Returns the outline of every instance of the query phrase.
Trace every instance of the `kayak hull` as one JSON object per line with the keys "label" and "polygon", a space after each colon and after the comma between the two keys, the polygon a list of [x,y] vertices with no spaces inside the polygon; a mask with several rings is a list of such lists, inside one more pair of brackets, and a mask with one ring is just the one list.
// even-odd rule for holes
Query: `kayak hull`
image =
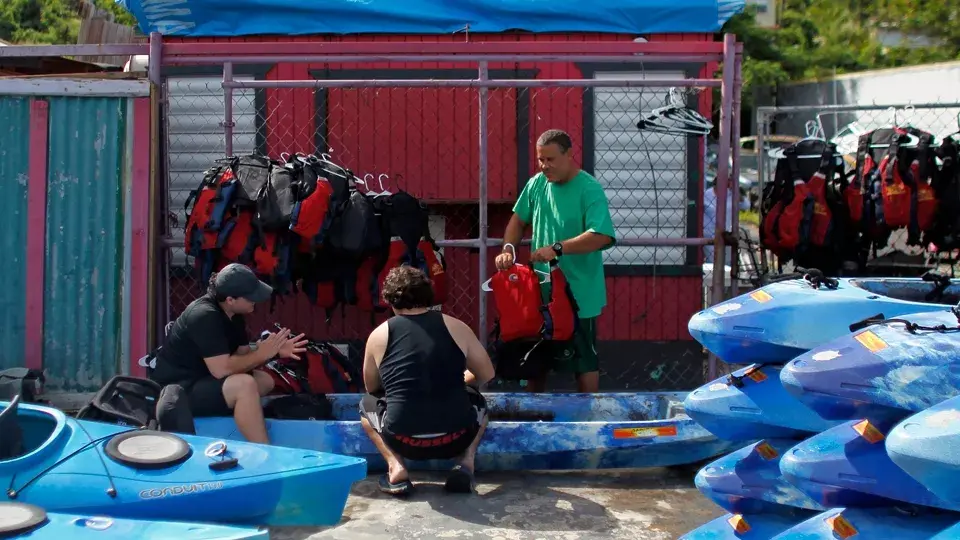
{"label": "kayak hull", "polygon": [[151,521],[127,519],[103,516],[53,513],[31,505],[8,503],[0,503],[0,537],[8,539],[41,540],[171,540],[269,540],[269,531],[260,528],[168,521]]}
{"label": "kayak hull", "polygon": [[717,304],[695,314],[688,323],[688,329],[693,338],[722,361],[733,364],[770,363],[783,363],[825,342],[847,334],[851,325],[882,313],[885,317],[941,309],[948,305],[955,305],[960,294],[960,282],[954,281],[937,300],[940,304],[924,300],[935,288],[936,284],[917,278],[839,278],[836,290],[822,286],[816,288],[804,279],[788,280],[771,284]]}
{"label": "kayak hull", "polygon": [[[478,471],[551,470],[582,470],[676,466],[699,462],[721,454],[735,447],[735,443],[719,439],[682,413],[682,393],[557,394],[490,393],[485,396],[491,417],[477,452],[475,466]],[[320,421],[267,419],[268,436],[274,445],[315,450],[363,458],[371,470],[384,471],[386,464],[360,425],[358,407],[361,394],[332,394],[327,396],[331,401],[336,420]],[[197,433],[205,436],[230,440],[243,439],[231,417],[196,418]],[[446,470],[454,465],[452,460],[409,461],[409,468],[417,470]]]}
{"label": "kayak hull", "polygon": [[[308,452],[228,440],[223,455],[205,455],[218,447],[216,439],[133,429],[124,426],[68,418],[56,409],[30,404],[20,404],[16,416],[24,432],[26,452],[12,459],[0,461],[0,483],[11,488],[0,501],[16,500],[56,512],[88,514],[107,514],[113,517],[240,524],[321,526],[339,523],[352,484],[366,477],[366,464],[360,459],[319,452]],[[131,455],[137,459],[161,451],[154,465],[130,464]],[[235,458],[235,467],[217,468]],[[8,406],[7,402],[0,402],[0,410]]]}
{"label": "kayak hull", "polygon": [[723,439],[745,441],[766,438],[800,438],[830,428],[838,423],[825,420],[789,393],[780,383],[780,366],[768,365],[755,365],[736,370],[731,374],[717,379],[691,392],[684,402],[684,409],[689,416],[713,434]]}
{"label": "kayak hull", "polygon": [[781,471],[786,479],[824,506],[844,506],[865,507],[893,505],[897,502],[950,510],[958,509],[935,495],[907,474],[890,460],[884,444],[889,425],[873,423],[862,420],[851,420],[801,442],[784,454],[780,465]]}
{"label": "kayak hull", "polygon": [[960,445],[960,397],[954,397],[905,419],[889,433],[886,446],[887,454],[894,463],[914,479],[933,493],[952,504],[960,504],[960,457],[957,453],[957,449]]}
{"label": "kayak hull", "polygon": [[960,515],[952,512],[935,512],[923,511],[917,516],[893,507],[881,508],[841,508],[831,509],[816,515],[772,538],[776,540],[833,540],[837,538],[853,538],[857,540],[884,540],[888,539],[907,540],[945,540],[956,536],[941,536],[954,526],[960,519]]}
{"label": "kayak hull", "polygon": [[728,513],[713,520],[685,534],[679,540],[767,540],[797,524],[807,518],[812,512],[798,512],[796,516],[792,516],[777,514],[742,514]]}
{"label": "kayak hull", "polygon": [[[796,398],[825,419],[846,420],[856,418],[868,418],[874,421],[896,421],[960,393],[960,332],[908,331],[902,323],[872,325],[814,348],[786,364],[781,373],[781,384]],[[957,329],[959,319],[949,309],[940,311],[904,315],[897,318],[929,328],[943,326]]]}
{"label": "kayak hull", "polygon": [[780,472],[780,460],[783,454],[799,442],[792,439],[767,439],[747,446],[717,459],[701,469],[695,477],[695,484],[701,493],[728,512],[746,514],[771,513],[796,515],[797,509],[820,511],[827,509],[791,484],[785,481]]}

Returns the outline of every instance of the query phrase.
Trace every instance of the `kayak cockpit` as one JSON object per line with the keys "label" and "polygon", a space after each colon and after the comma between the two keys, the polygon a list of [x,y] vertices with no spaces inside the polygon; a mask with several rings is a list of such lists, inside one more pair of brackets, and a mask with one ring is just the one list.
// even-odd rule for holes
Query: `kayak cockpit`
{"label": "kayak cockpit", "polygon": [[0,472],[7,468],[17,469],[36,459],[59,438],[66,432],[66,418],[63,413],[55,409],[40,408],[27,404],[21,404],[19,395],[9,402],[0,402],[0,454]]}
{"label": "kayak cockpit", "polygon": [[908,302],[931,303],[949,305],[957,305],[960,301],[960,282],[956,282],[945,276],[934,275],[920,280],[913,278],[851,278],[847,281],[850,285],[881,296]]}

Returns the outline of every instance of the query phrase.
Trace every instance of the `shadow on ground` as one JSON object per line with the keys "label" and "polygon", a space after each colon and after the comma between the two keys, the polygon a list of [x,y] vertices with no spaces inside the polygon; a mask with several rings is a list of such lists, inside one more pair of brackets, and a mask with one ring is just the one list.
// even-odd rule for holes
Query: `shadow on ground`
{"label": "shadow on ground", "polygon": [[638,471],[550,473],[490,473],[478,477],[477,495],[452,495],[443,490],[444,475],[439,473],[414,473],[415,491],[405,500],[379,493],[375,475],[354,486],[342,523],[325,529],[278,528],[271,531],[271,537],[279,540],[368,539],[487,538],[509,540],[534,539],[553,540],[606,539],[671,540],[721,514],[721,510],[698,493],[693,484],[694,470],[649,469]]}

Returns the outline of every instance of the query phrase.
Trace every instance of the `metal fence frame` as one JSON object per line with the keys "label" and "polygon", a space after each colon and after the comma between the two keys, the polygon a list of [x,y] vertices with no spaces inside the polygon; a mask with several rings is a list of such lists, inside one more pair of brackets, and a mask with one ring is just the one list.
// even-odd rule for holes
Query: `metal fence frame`
{"label": "metal fence frame", "polygon": [[[524,88],[564,87],[590,88],[607,87],[679,87],[720,88],[721,93],[718,154],[716,228],[714,237],[662,238],[621,238],[618,243],[624,246],[714,246],[714,268],[724,268],[725,242],[722,234],[726,220],[726,197],[738,192],[738,182],[729,182],[729,178],[739,178],[739,153],[742,47],[733,34],[724,34],[722,42],[524,42],[390,43],[384,42],[164,43],[161,34],[151,33],[148,44],[124,45],[31,46],[11,46],[0,48],[0,57],[149,55],[148,78],[157,90],[163,88],[162,66],[223,65],[224,125],[226,155],[232,154],[233,89],[256,88],[470,87],[478,88],[480,113],[478,134],[479,156],[479,234],[478,238],[440,241],[439,246],[479,248],[479,283],[486,280],[487,250],[482,248],[499,246],[503,239],[489,237],[487,233],[488,117],[489,88],[511,87]],[[277,80],[241,81],[233,78],[235,64],[277,62],[477,62],[477,79],[441,80]],[[570,62],[581,61],[619,63],[719,62],[723,66],[720,78],[664,79],[490,79],[488,71],[489,62]],[[715,271],[712,276],[712,293],[708,303],[715,304],[724,297],[724,271]],[[152,238],[159,265],[167,258],[162,253],[177,245],[169,238],[158,238]],[[487,307],[485,295],[480,294],[478,320],[481,330],[487,327]],[[717,372],[716,358],[709,358],[709,375],[712,379]],[[157,302],[156,326],[162,328],[161,302]],[[736,284],[737,266],[735,256],[730,277]],[[734,209],[732,230],[738,230],[737,213]],[[157,280],[157,288],[169,286],[162,278]],[[165,180],[157,179],[164,194]]]}

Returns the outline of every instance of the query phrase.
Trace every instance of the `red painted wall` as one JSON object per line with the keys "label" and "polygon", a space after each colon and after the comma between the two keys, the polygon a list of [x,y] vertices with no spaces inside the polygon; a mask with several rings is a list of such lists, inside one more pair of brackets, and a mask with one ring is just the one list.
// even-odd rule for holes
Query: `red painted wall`
{"label": "red painted wall", "polygon": [[[446,239],[477,237],[477,206],[468,204],[478,198],[478,110],[476,89],[329,89],[327,132],[333,158],[358,173],[403,175],[399,185],[387,181],[384,187],[400,187],[428,201],[435,210],[446,215]],[[501,236],[517,193],[518,179],[532,175],[535,165],[535,136],[549,128],[565,129],[579,146],[583,131],[583,90],[570,88],[531,89],[528,140],[529,168],[517,174],[516,91],[510,88],[490,90],[489,193],[491,204],[489,236]],[[686,328],[688,319],[702,306],[700,277],[631,276],[607,278],[608,304],[598,329],[600,340],[639,340],[662,341],[691,340]],[[317,127],[313,89],[267,90],[267,147],[274,158],[281,152],[315,152],[314,135]],[[348,308],[342,318],[338,312],[328,326],[323,312],[311,309],[301,294],[279,303],[275,313],[261,313],[255,324],[279,322],[318,337],[364,340],[371,328],[368,315]],[[475,325],[477,321],[478,255],[476,250],[446,248],[446,255],[452,299],[444,310]],[[269,71],[267,79],[314,79],[310,70],[431,69],[474,69],[468,64],[438,63],[387,63],[356,65],[344,64],[279,64]],[[470,35],[473,41],[593,41],[632,40],[634,36],[597,34],[557,35],[514,34],[510,35]],[[245,41],[431,41],[461,41],[464,36],[263,37]],[[559,63],[490,64],[490,70],[538,70],[538,78],[581,78],[576,65]],[[171,313],[174,318],[199,291],[191,280],[174,280]],[[648,35],[650,41],[713,41],[713,34]],[[701,93],[700,112],[710,117],[712,105],[711,92]],[[712,77],[718,65],[707,65],[699,76]],[[488,275],[493,272],[492,260],[499,249],[490,249]],[[492,325],[494,313],[490,305],[488,320]],[[704,155],[702,139],[698,155]]]}

